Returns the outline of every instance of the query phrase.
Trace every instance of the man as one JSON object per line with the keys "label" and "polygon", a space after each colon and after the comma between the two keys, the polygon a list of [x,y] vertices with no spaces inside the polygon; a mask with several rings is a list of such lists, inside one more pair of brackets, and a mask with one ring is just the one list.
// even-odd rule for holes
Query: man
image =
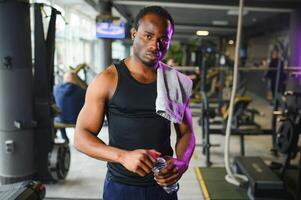
{"label": "man", "polygon": [[[186,105],[183,119],[180,124],[175,124],[175,129],[177,133],[176,158],[171,157],[173,153],[170,143],[170,121],[155,113],[155,103],[157,95],[157,68],[169,47],[174,28],[173,20],[167,11],[157,6],[143,8],[136,17],[135,26],[130,33],[133,40],[133,55],[120,62],[110,66],[93,81],[88,88],[85,104],[78,117],[75,133],[75,147],[86,154],[100,160],[108,161],[108,171],[104,185],[103,200],[133,200],[154,199],[158,200],[169,199],[177,199],[176,191],[169,195],[161,187],[176,183],[187,169],[195,144],[195,139],[192,126],[192,121],[188,102]],[[151,170],[158,155],[168,159],[167,165],[159,175],[154,176]],[[97,137],[102,126],[105,114],[107,116],[109,129],[109,146]]]}
{"label": "man", "polygon": [[[83,106],[85,98],[85,90],[78,85],[77,86],[75,74],[71,72],[66,72],[64,75],[64,83],[56,85],[55,85],[53,94],[55,99],[56,104],[61,111],[61,114],[57,117],[55,118],[55,122],[70,124],[75,124],[77,118],[80,111]],[[67,136],[65,128],[61,128],[60,131],[63,139],[68,143],[69,143],[69,139]]]}
{"label": "man", "polygon": [[[284,64],[280,57],[279,52],[277,49],[273,49],[271,53],[271,58],[268,66],[269,68],[270,69],[266,72],[265,77],[267,79],[269,79],[270,83],[269,81],[270,90],[272,94],[273,99],[274,99],[277,92],[281,92],[282,94],[284,87],[285,89],[284,84],[286,77],[283,70]],[[279,86],[277,89],[276,87],[277,73],[278,65],[280,65],[280,73],[279,82]]]}

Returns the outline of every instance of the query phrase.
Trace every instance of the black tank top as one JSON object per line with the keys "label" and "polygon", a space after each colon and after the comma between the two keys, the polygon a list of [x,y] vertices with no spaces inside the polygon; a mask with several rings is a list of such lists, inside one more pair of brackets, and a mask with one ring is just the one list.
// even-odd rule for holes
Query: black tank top
{"label": "black tank top", "polygon": [[[148,84],[141,83],[132,77],[128,69],[123,60],[115,64],[118,74],[118,81],[116,90],[111,100],[107,104],[106,115],[108,120],[109,130],[109,145],[115,147],[126,150],[147,149],[154,149],[162,153],[162,155],[167,155],[172,156],[173,152],[170,143],[170,122],[166,119],[160,116],[155,113],[155,103],[157,94],[156,81]],[[153,180],[153,174],[151,173],[143,177],[129,171],[120,164],[116,163],[108,162],[108,176],[113,180],[123,183],[133,185],[153,185],[157,183]]]}

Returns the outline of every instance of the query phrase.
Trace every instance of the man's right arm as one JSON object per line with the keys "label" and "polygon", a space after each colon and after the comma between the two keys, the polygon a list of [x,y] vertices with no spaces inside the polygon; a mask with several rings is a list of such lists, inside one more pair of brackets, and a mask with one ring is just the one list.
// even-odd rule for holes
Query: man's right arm
{"label": "man's right arm", "polygon": [[[114,83],[116,83],[114,73],[112,69],[108,69],[95,78],[92,83],[88,87],[85,99],[85,103],[79,114],[76,124],[74,140],[74,144],[75,148],[84,153],[92,157],[100,160],[104,160],[112,162],[120,162],[120,158],[121,158],[124,151],[117,149],[111,149],[101,140],[97,136],[102,126],[104,118],[105,112],[105,106],[106,100],[109,96],[110,91],[114,87]],[[111,85],[108,84],[111,83]]]}
{"label": "man's right arm", "polygon": [[144,176],[149,173],[155,160],[150,154],[160,154],[154,150],[148,150],[140,149],[132,151],[129,151],[117,148],[107,145],[100,139],[97,136],[102,126],[105,113],[105,104],[113,95],[115,91],[117,83],[117,73],[115,68],[111,66],[97,77],[95,79],[89,86],[86,93],[85,103],[78,117],[75,130],[74,143],[75,148],[91,157],[105,161],[119,163],[129,170],[142,176]]}

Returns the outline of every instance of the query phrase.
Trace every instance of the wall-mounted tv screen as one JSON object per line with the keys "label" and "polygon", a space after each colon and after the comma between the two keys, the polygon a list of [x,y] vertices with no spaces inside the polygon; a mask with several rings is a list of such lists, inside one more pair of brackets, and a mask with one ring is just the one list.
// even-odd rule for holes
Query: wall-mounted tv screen
{"label": "wall-mounted tv screen", "polygon": [[98,38],[117,39],[124,39],[125,37],[125,22],[124,22],[121,20],[104,20],[102,21],[97,21],[96,24],[96,37]]}

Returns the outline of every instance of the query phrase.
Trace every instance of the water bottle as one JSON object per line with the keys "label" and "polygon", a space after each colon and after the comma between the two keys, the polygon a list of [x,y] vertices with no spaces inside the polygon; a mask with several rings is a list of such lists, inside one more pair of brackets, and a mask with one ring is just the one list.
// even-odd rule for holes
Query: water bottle
{"label": "water bottle", "polygon": [[[152,170],[153,171],[155,175],[159,173],[161,170],[162,169],[167,165],[167,163],[165,159],[161,157],[158,157],[156,160],[156,161]],[[172,184],[167,186],[163,186],[163,189],[169,194],[175,191],[178,191],[179,187],[179,184],[177,183]]]}

